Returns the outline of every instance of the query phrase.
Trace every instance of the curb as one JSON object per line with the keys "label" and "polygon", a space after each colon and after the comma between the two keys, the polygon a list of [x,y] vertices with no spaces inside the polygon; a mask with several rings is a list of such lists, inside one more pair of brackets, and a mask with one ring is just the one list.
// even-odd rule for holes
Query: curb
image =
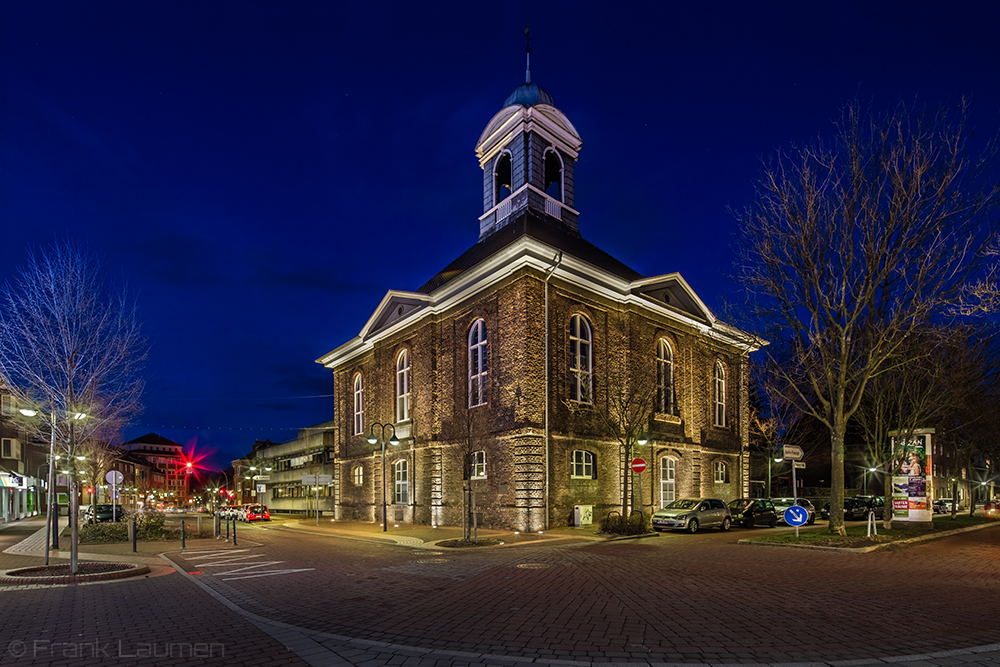
{"label": "curb", "polygon": [[737,544],[755,546],[789,547],[791,548],[821,550],[848,553],[867,553],[881,549],[901,545],[907,545],[946,537],[991,527],[998,524],[985,523],[978,525],[955,529],[948,531],[887,542],[865,547],[835,547],[816,545],[759,541],[748,539],[739,540]]}

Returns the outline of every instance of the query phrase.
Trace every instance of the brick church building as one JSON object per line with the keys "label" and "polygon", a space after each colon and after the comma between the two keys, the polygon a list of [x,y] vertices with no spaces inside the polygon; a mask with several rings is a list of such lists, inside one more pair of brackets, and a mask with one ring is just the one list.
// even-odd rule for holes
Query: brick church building
{"label": "brick church building", "polygon": [[[258,448],[243,463],[272,467],[265,500],[274,510],[306,508],[308,490],[301,488],[301,473],[330,474],[331,483],[319,491],[319,509],[337,519],[381,521],[384,492],[389,522],[460,526],[474,501],[477,525],[533,531],[572,523],[575,507],[591,508],[594,521],[623,508],[623,494],[647,513],[683,496],[738,498],[748,492],[748,336],[718,320],[677,272],[646,278],[584,239],[577,223],[575,166],[583,143],[569,119],[556,107],[547,91],[530,81],[530,69],[525,83],[517,87],[483,131],[475,149],[483,172],[483,203],[478,242],[415,291],[389,291],[358,335],[317,360],[335,376],[335,419],[289,443]],[[642,432],[623,442],[608,430],[608,417],[621,416],[623,406],[641,411]],[[648,464],[641,477],[626,471],[629,458],[641,456]]]}

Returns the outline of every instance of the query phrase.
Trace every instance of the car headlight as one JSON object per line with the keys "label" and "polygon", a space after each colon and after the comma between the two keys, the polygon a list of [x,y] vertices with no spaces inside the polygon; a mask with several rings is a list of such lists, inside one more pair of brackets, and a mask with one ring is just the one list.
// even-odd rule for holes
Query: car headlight
{"label": "car headlight", "polygon": [[674,518],[675,521],[680,522],[686,522],[690,517],[689,515],[683,514],[675,517]]}

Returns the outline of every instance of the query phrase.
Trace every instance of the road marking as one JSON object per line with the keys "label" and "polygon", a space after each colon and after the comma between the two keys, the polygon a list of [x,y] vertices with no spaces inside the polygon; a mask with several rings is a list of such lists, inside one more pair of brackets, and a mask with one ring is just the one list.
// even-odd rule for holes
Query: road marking
{"label": "road marking", "polygon": [[[264,554],[259,553],[236,556],[234,554],[246,552],[246,548],[239,550],[231,550],[202,552],[199,556],[187,557],[185,559],[191,561],[222,556],[229,557],[209,562],[198,562],[199,567],[203,568],[234,565],[243,563],[248,560],[262,557]],[[237,576],[226,576],[258,568],[280,564],[286,561],[265,561],[222,572],[216,573],[212,576],[223,577],[227,580],[279,575],[313,570],[316,568],[309,568],[287,569],[260,571],[254,573]]]}

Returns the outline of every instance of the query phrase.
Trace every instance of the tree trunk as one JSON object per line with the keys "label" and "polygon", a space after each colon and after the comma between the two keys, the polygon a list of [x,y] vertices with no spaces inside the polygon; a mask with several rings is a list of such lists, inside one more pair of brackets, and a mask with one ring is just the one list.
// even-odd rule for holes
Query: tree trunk
{"label": "tree trunk", "polygon": [[844,524],[844,486],[845,470],[844,465],[845,455],[844,438],[846,429],[842,415],[835,415],[831,432],[831,485],[829,523],[828,532],[843,536],[847,534]]}

